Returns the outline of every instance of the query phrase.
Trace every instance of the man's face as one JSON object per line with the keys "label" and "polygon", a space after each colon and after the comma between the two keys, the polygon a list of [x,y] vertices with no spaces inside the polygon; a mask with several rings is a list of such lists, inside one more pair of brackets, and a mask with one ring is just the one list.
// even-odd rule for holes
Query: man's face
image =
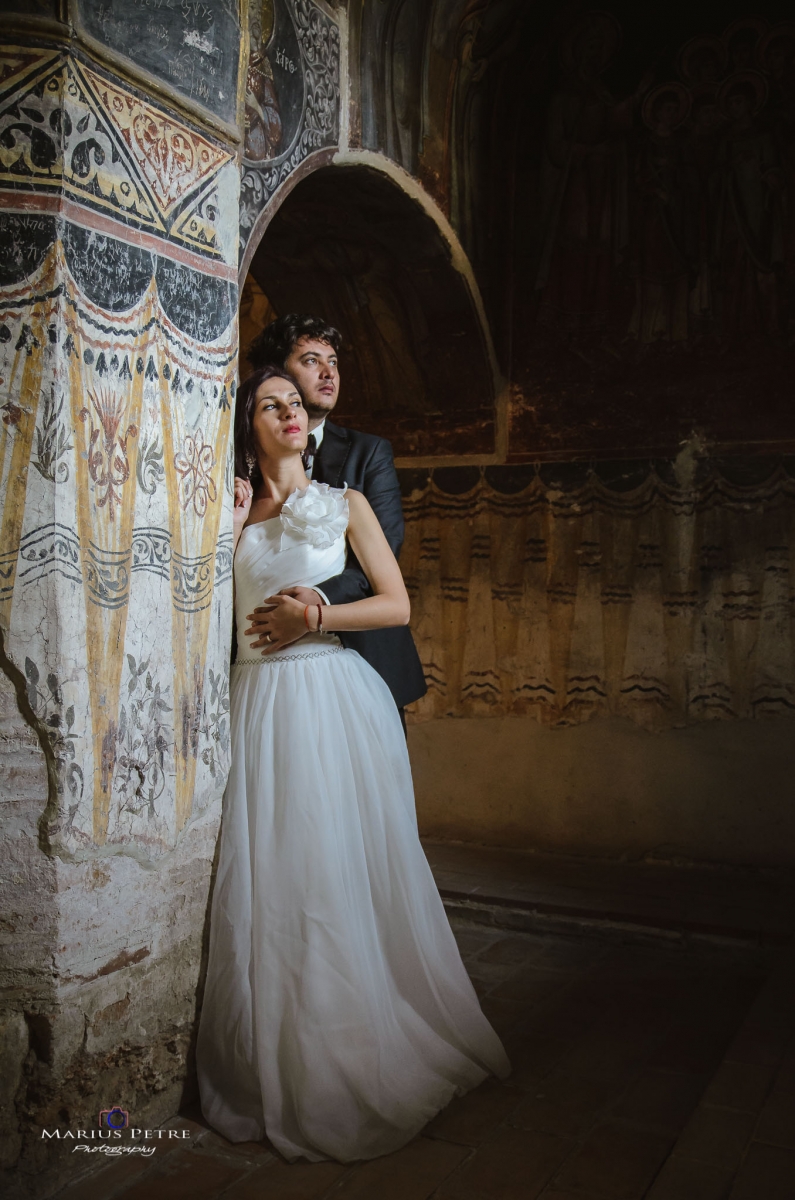
{"label": "man's face", "polygon": [[295,344],[284,365],[302,387],[306,398],[305,406],[311,421],[318,422],[331,413],[337,401],[339,390],[339,371],[336,351],[328,343],[309,338],[301,338]]}

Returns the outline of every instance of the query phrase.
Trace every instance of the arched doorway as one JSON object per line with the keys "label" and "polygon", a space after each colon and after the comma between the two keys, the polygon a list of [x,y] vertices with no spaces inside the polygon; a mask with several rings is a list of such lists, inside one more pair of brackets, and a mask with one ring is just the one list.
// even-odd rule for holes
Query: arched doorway
{"label": "arched doorway", "polygon": [[495,374],[489,339],[479,308],[473,278],[455,259],[451,243],[433,217],[389,175],[368,165],[323,166],[294,186],[272,218],[251,260],[241,305],[241,372],[246,370],[245,351],[253,336],[272,315],[298,311],[320,314],[339,328],[345,338],[342,393],[335,420],[390,438],[397,457],[489,456],[495,452]]}

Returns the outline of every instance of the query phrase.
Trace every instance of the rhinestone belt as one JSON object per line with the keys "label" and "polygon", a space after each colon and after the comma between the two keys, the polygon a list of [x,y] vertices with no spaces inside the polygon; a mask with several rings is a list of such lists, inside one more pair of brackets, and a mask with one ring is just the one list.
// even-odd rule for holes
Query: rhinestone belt
{"label": "rhinestone belt", "polygon": [[290,655],[270,656],[262,656],[258,658],[239,658],[231,665],[263,665],[274,662],[295,661],[303,659],[310,659],[338,653],[345,649],[341,644],[329,648]]}

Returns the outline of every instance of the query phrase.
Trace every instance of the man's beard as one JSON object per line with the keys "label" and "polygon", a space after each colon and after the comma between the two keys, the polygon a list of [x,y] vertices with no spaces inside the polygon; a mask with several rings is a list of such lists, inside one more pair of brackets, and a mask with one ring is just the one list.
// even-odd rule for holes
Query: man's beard
{"label": "man's beard", "polygon": [[319,405],[315,403],[307,397],[304,402],[304,407],[310,419],[315,420],[321,420],[329,416],[333,409],[334,405],[328,407]]}

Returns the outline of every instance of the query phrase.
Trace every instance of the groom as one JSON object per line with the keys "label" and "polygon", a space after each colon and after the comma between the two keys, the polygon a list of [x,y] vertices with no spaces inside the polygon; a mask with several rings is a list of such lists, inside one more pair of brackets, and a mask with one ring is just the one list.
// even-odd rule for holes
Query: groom
{"label": "groom", "polygon": [[[390,444],[380,437],[340,427],[328,419],[338,400],[340,378],[338,360],[342,340],[341,333],[321,319],[310,315],[289,314],[270,323],[251,345],[248,357],[254,370],[272,363],[289,371],[303,389],[308,417],[309,438],[303,461],[310,479],[336,487],[346,485],[365,494],[396,557],[404,539],[404,522],[399,485]],[[424,695],[427,690],[420,661],[408,626],[339,634],[343,645],[356,650],[383,678],[391,690],[405,728],[404,707]],[[345,604],[371,595],[370,583],[350,549],[344,571],[313,589],[298,587],[285,590],[304,604]],[[251,626],[257,630],[260,610],[256,610]]]}

